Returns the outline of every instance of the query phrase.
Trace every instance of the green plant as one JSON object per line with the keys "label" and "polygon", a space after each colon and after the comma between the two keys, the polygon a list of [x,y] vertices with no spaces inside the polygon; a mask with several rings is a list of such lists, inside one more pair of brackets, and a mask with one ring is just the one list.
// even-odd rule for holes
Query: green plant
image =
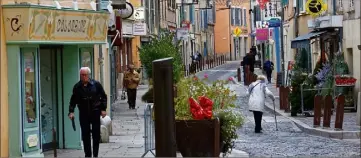
{"label": "green plant", "polygon": [[[317,91],[316,90],[312,91],[314,90],[310,91],[303,91],[303,96],[304,102],[303,100],[304,105],[304,109],[307,110],[313,110],[314,104],[314,97],[317,93]],[[306,89],[311,89],[315,88],[317,81],[316,77],[314,75],[311,75],[307,76],[303,83],[303,88]]]}
{"label": "green plant", "polygon": [[173,57],[173,75],[175,83],[176,83],[182,78],[183,70],[182,59],[179,46],[179,42],[174,42],[174,34],[172,33],[162,32],[160,36],[151,38],[151,42],[139,48],[140,55],[140,59],[143,66],[148,77],[152,78],[153,73],[152,68],[152,62],[155,60],[169,57]]}
{"label": "green plant", "polygon": [[307,76],[307,74],[305,73],[303,73],[302,69],[297,66],[299,65],[295,65],[293,70],[293,74],[291,78],[291,84],[292,90],[290,94],[289,95],[289,100],[291,104],[291,116],[296,116],[299,111],[300,113],[301,109],[301,95],[300,97],[301,91],[301,85],[305,80]]}
{"label": "green plant", "polygon": [[224,146],[223,146],[222,150],[224,155],[230,153],[234,145],[234,140],[238,138],[236,130],[243,125],[244,121],[243,117],[240,113],[233,109],[235,106],[236,96],[230,89],[226,87],[227,81],[216,81],[210,84],[206,84],[207,78],[205,77],[204,79],[200,79],[194,76],[186,78],[180,80],[177,85],[177,98],[175,98],[175,114],[176,120],[191,120],[193,119],[190,111],[190,107],[188,101],[190,97],[196,98],[200,96],[205,96],[209,98],[214,102],[213,107],[213,118],[217,117],[220,121],[221,125],[221,139]]}
{"label": "green plant", "polygon": [[238,138],[238,136],[236,132],[238,128],[242,126],[244,122],[244,119],[242,115],[239,111],[232,109],[227,109],[225,110],[221,109],[219,110],[214,112],[215,117],[217,117],[220,119],[221,129],[221,140],[223,143],[223,148],[221,149],[223,153],[223,157],[230,153],[234,147],[234,140]]}

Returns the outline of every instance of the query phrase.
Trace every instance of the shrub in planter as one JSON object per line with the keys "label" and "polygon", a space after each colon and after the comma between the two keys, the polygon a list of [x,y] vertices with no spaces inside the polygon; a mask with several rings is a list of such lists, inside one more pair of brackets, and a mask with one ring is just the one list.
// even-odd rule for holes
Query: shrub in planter
{"label": "shrub in planter", "polygon": [[[219,141],[220,151],[224,152],[225,155],[231,151],[234,141],[237,137],[236,129],[243,125],[243,118],[241,114],[232,109],[235,105],[236,96],[226,86],[227,81],[217,81],[210,84],[205,83],[207,76],[206,74],[204,79],[200,79],[196,77],[184,78],[177,85],[178,95],[175,99],[175,114],[177,122],[176,126],[177,132],[177,140],[182,139],[185,137],[191,137],[189,133],[185,136],[181,137],[182,134],[178,132],[186,130],[181,124],[185,122],[192,123],[198,122],[202,127],[207,120],[214,122],[215,119],[219,119],[220,123],[220,127],[219,131],[220,135]],[[194,155],[189,155],[192,148],[192,144],[188,144],[187,148],[188,154],[182,156],[200,156],[202,152],[193,151]],[[204,116],[196,113],[201,106],[205,112]],[[208,104],[212,103],[212,107],[208,106],[204,106],[204,98],[208,98]],[[204,137],[198,135],[196,139],[209,139],[209,136],[204,135]],[[177,143],[178,147],[181,152],[185,150],[184,147],[179,146],[178,141]],[[200,106],[199,107],[195,101],[193,99],[199,98],[199,102]],[[206,133],[210,130],[204,127],[202,132]],[[217,129],[216,123],[212,123],[213,129]],[[203,153],[203,156],[209,156],[207,153]],[[197,150],[195,146],[193,150]],[[189,131],[194,129],[188,129]]]}
{"label": "shrub in planter", "polygon": [[305,73],[303,73],[302,69],[301,69],[295,65],[293,70],[293,74],[291,78],[291,82],[292,90],[290,94],[289,95],[289,100],[291,104],[291,116],[297,116],[297,113],[301,112],[301,89],[300,85],[304,82],[307,76],[307,74]]}
{"label": "shrub in planter", "polygon": [[[151,42],[139,48],[140,60],[145,70],[146,75],[148,76],[150,81],[149,84],[152,85],[152,71],[153,61],[159,59],[170,57],[173,57],[173,78],[175,83],[176,83],[184,76],[183,73],[183,69],[182,58],[179,47],[179,43],[175,43],[174,40],[174,34],[172,33],[162,32],[160,37],[152,37]],[[146,93],[144,97],[141,97],[145,100],[152,101],[154,96],[149,94],[153,94],[152,89],[149,89],[148,93]]]}

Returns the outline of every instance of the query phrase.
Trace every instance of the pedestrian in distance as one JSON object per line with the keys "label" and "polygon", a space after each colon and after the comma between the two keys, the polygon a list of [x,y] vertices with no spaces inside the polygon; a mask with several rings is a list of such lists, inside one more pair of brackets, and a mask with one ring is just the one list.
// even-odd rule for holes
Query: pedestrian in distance
{"label": "pedestrian in distance", "polygon": [[270,97],[274,102],[275,98],[273,94],[267,87],[266,79],[265,76],[261,75],[259,75],[258,77],[257,75],[257,80],[249,85],[248,89],[248,93],[250,96],[248,104],[249,106],[249,110],[254,113],[255,127],[255,133],[261,133],[262,127],[261,125],[263,112],[265,107],[266,96]]}
{"label": "pedestrian in distance", "polygon": [[[102,85],[97,81],[90,78],[91,72],[90,68],[86,67],[82,67],[80,70],[80,81],[75,84],[73,88],[73,92],[70,100],[69,111],[68,115],[71,120],[75,118],[74,111],[77,104],[79,111],[79,118],[81,129],[81,134],[85,153],[85,157],[92,157],[98,157],[99,146],[100,140],[100,117],[106,117],[107,101],[107,96],[104,90]],[[93,139],[93,151],[92,153],[91,146],[91,134]]]}
{"label": "pedestrian in distance", "polygon": [[135,71],[134,66],[135,65],[131,64],[130,63],[128,71],[125,74],[123,84],[124,82],[124,87],[126,88],[128,99],[129,109],[135,109],[136,105],[137,88],[139,84],[140,80],[139,75],[137,71]]}
{"label": "pedestrian in distance", "polygon": [[273,62],[268,59],[267,58],[263,65],[263,68],[266,73],[268,82],[269,84],[271,83],[272,73],[273,69],[274,71],[274,66]]}

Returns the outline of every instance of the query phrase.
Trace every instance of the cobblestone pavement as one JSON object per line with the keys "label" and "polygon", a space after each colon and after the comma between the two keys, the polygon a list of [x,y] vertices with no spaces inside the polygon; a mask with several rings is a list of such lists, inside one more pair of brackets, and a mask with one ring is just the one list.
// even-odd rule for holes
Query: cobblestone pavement
{"label": "cobblestone pavement", "polygon": [[[304,133],[290,120],[282,116],[277,116],[278,131],[276,131],[273,111],[268,110],[264,113],[262,122],[263,132],[262,134],[258,134],[254,133],[254,125],[253,114],[248,111],[248,106],[247,104],[248,98],[245,93],[245,86],[235,85],[230,85],[231,89],[235,90],[238,96],[238,109],[245,117],[245,124],[238,131],[239,137],[235,144],[235,149],[241,150],[249,153],[250,157],[256,156],[259,157],[273,157],[296,156],[313,156],[354,157],[361,156],[360,140],[341,140],[309,135]],[[266,100],[270,103],[270,99]]]}

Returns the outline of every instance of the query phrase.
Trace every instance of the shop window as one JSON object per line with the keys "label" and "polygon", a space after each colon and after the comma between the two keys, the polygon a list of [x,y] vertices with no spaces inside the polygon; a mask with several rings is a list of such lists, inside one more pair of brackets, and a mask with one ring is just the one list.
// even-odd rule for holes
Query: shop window
{"label": "shop window", "polygon": [[91,75],[94,79],[94,64],[93,66],[94,61],[93,48],[81,48],[80,51],[80,67],[88,67],[90,68],[92,73],[91,74]]}
{"label": "shop window", "polygon": [[37,71],[36,73],[37,66],[37,62],[36,57],[37,54],[36,49],[22,49],[22,81],[23,90],[22,93],[24,112],[24,122],[25,126],[29,127],[36,126],[37,124],[38,113],[37,110]]}

